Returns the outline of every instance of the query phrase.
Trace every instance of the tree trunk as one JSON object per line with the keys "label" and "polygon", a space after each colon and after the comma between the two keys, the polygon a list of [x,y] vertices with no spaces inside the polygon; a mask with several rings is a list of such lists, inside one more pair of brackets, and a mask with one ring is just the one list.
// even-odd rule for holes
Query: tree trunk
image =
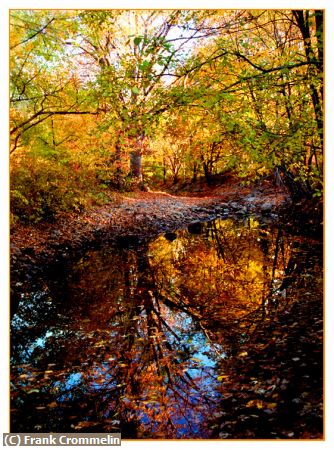
{"label": "tree trunk", "polygon": [[193,165],[193,171],[192,182],[194,182],[194,184],[197,180],[198,165],[199,164],[195,163]]}
{"label": "tree trunk", "polygon": [[142,176],[142,157],[141,153],[137,150],[130,152],[130,176],[136,180],[141,181],[142,181],[143,177]]}
{"label": "tree trunk", "polygon": [[138,183],[139,186],[143,183],[142,164],[142,159],[143,145],[144,135],[138,135],[134,141],[133,145],[133,149],[130,153],[130,177],[133,179],[134,183]]}
{"label": "tree trunk", "polygon": [[122,161],[121,148],[121,144],[119,140],[116,142],[115,151],[115,155],[116,175],[116,185],[118,189],[122,189],[124,186],[124,180],[122,172]]}
{"label": "tree trunk", "polygon": [[163,160],[163,182],[165,185],[166,181],[166,175],[167,171],[166,166],[166,161],[164,157]]}
{"label": "tree trunk", "polygon": [[211,185],[211,181],[212,181],[211,177],[211,173],[209,169],[209,165],[207,163],[203,163],[203,167],[204,171],[205,179],[208,186]]}
{"label": "tree trunk", "polygon": [[318,51],[318,63],[317,67],[320,75],[321,75],[321,81],[320,90],[322,101],[323,99],[323,66],[324,58],[323,37],[323,11],[321,10],[316,10],[315,12],[316,28],[317,45]]}
{"label": "tree trunk", "polygon": [[[310,87],[310,92],[316,121],[321,144],[323,148],[323,116],[322,105],[317,88],[312,78],[314,75],[314,68],[316,68],[317,74],[321,81],[320,84],[320,92],[322,96],[323,74],[323,53],[322,28],[323,16],[322,11],[316,11],[316,28],[318,52],[318,59],[312,46],[311,39],[310,22],[309,11],[304,11],[298,10],[292,12],[295,18],[300,31],[302,35],[306,58],[310,65],[309,71],[310,79],[309,85]],[[314,67],[313,65],[314,61],[318,62]]]}
{"label": "tree trunk", "polygon": [[209,167],[209,163],[206,162],[202,154],[201,157],[202,165],[206,182],[208,186],[211,184],[211,176],[212,172],[211,172]]}

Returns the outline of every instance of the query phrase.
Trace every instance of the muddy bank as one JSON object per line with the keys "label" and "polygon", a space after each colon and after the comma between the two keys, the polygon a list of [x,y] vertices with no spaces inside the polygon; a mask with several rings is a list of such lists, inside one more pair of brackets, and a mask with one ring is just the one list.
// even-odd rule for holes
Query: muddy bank
{"label": "muddy bank", "polygon": [[61,216],[54,223],[45,223],[26,226],[18,225],[13,228],[11,234],[11,274],[12,302],[14,309],[21,292],[25,292],[25,286],[35,278],[60,264],[78,257],[89,248],[94,248],[108,244],[115,244],[123,246],[137,245],[162,233],[167,233],[200,221],[206,221],[214,218],[241,217],[249,214],[265,216],[272,220],[278,217],[278,213],[284,206],[289,204],[289,198],[286,192],[267,183],[256,187],[246,187],[236,184],[214,190],[213,194],[203,197],[181,197],[159,192],[141,192],[119,196],[115,202],[98,208],[94,208],[81,214],[69,214]]}

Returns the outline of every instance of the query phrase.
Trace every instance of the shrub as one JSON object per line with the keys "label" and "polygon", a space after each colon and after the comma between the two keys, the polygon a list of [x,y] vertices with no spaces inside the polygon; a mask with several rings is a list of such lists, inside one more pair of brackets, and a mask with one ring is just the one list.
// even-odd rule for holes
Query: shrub
{"label": "shrub", "polygon": [[90,204],[104,204],[111,200],[112,196],[107,186],[98,180],[94,171],[73,163],[63,160],[61,162],[27,156],[18,162],[12,164],[10,188],[12,221],[17,221],[35,223],[45,220],[52,220],[59,212],[80,211]]}

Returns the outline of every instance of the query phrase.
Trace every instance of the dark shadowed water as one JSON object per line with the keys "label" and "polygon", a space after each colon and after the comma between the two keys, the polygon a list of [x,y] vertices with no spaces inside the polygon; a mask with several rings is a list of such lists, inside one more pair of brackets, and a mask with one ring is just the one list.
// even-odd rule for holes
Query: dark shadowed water
{"label": "dark shadowed water", "polygon": [[124,438],[210,438],[212,418],[221,416],[219,387],[221,381],[220,363],[238,353],[239,349],[261,322],[269,320],[298,296],[298,284],[292,282],[302,274],[308,275],[309,265],[321,264],[316,258],[311,243],[303,238],[289,234],[277,225],[249,217],[243,220],[217,220],[201,224],[194,224],[187,229],[161,236],[151,242],[137,246],[109,247],[87,253],[80,261],[57,270],[47,279],[38,281],[38,287],[23,295],[12,321],[11,355],[12,373],[12,398],[11,431],[40,432],[102,432],[121,431]]}

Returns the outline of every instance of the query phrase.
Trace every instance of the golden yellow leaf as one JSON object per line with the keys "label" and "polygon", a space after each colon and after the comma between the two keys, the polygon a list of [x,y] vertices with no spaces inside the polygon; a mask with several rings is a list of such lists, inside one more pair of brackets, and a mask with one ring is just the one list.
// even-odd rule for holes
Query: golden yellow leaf
{"label": "golden yellow leaf", "polygon": [[56,404],[58,403],[54,401],[55,402],[52,402],[46,406],[50,407],[48,408],[55,408],[59,405]]}
{"label": "golden yellow leaf", "polygon": [[266,406],[266,408],[271,409],[275,409],[277,407],[277,403],[267,403]]}
{"label": "golden yellow leaf", "polygon": [[263,409],[266,405],[262,400],[258,399],[256,399],[249,401],[246,405],[246,407],[250,408],[251,407],[255,407],[259,409]]}
{"label": "golden yellow leaf", "polygon": [[225,379],[227,379],[230,377],[227,375],[220,375],[222,376],[218,376],[217,379],[219,381],[221,381]]}

